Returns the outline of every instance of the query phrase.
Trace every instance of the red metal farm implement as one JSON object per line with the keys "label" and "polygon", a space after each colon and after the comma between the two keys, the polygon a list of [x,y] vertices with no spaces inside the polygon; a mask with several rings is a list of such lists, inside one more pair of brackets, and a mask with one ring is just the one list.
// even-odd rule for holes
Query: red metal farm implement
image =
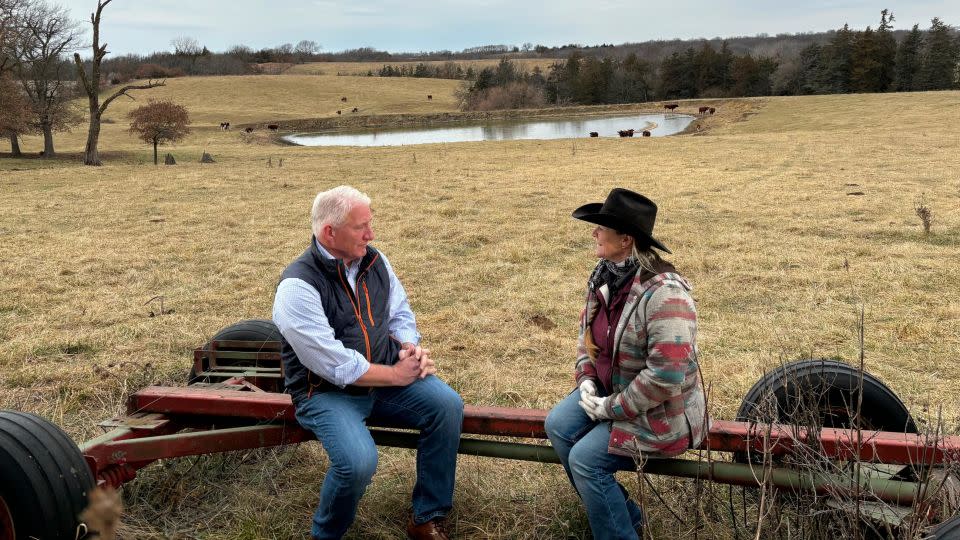
{"label": "red metal farm implement", "polygon": [[[190,385],[183,387],[149,386],[129,396],[128,415],[102,423],[108,432],[77,447],[56,425],[34,415],[10,411],[0,412],[0,540],[27,538],[76,538],[83,529],[77,518],[86,503],[87,492],[95,485],[119,486],[135,479],[138,470],[158,460],[296,443],[314,438],[297,424],[289,396],[283,393],[277,329],[268,321],[246,321],[226,328],[195,352]],[[927,521],[940,524],[929,538],[960,539],[960,517],[927,502],[958,481],[942,471],[960,462],[960,437],[922,435],[902,402],[882,382],[839,361],[813,360],[790,363],[766,375],[748,392],[735,421],[712,420],[707,439],[695,457],[647,460],[642,467],[646,473],[708,480],[747,487],[768,486],[790,492],[817,493],[827,497],[907,509],[896,516],[923,511]],[[545,410],[466,406],[460,454],[557,463],[552,447],[543,443]],[[414,448],[417,433],[386,429],[370,426],[377,444]],[[798,468],[793,458],[803,455],[832,464],[814,471]],[[804,401],[802,410],[815,411],[813,419],[798,426],[796,413]],[[718,453],[732,453],[732,460]]]}

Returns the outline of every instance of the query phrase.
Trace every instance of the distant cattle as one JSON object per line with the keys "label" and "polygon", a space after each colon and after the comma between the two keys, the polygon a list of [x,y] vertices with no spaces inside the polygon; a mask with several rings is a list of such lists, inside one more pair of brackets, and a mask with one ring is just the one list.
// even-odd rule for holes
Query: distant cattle
{"label": "distant cattle", "polygon": [[676,103],[670,103],[664,105],[664,108],[669,110],[672,111],[676,109],[679,105]]}
{"label": "distant cattle", "polygon": [[342,113],[342,111],[341,110],[337,110],[336,113],[336,114],[341,115]]}
{"label": "distant cattle", "polygon": [[592,137],[599,137],[599,136],[598,132],[589,132],[589,136]]}
{"label": "distant cattle", "polygon": [[269,124],[271,125],[267,125],[267,128],[272,131],[276,131],[279,129],[279,125],[275,124]]}
{"label": "distant cattle", "polygon": [[709,114],[713,115],[716,111],[717,110],[713,107],[708,108]]}
{"label": "distant cattle", "polygon": [[633,129],[629,129],[627,130],[618,130],[618,135],[621,137],[633,137],[635,130]]}
{"label": "distant cattle", "polygon": [[651,136],[651,132],[649,130],[645,130],[642,132],[642,136],[645,137],[649,137]]}
{"label": "distant cattle", "polygon": [[351,111],[352,113],[356,113],[358,112],[358,108],[354,107]]}
{"label": "distant cattle", "polygon": [[698,109],[698,114],[702,114],[701,115],[709,111],[710,107],[704,106],[700,106]]}
{"label": "distant cattle", "polygon": [[348,101],[347,96],[346,98],[345,96],[340,98],[341,102],[346,102]]}
{"label": "distant cattle", "polygon": [[230,123],[228,122],[221,122],[220,125],[220,129],[223,130],[229,130],[230,128]]}
{"label": "distant cattle", "polygon": [[431,95],[427,95],[427,99],[430,100],[434,99],[433,98],[433,96]]}
{"label": "distant cattle", "polygon": [[245,133],[252,133],[254,130],[255,129],[251,127],[247,127],[244,129]]}

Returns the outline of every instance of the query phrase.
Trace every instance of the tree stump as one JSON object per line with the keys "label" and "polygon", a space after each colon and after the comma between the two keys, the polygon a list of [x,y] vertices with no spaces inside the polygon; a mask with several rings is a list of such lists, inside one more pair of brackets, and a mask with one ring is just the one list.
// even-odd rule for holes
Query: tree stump
{"label": "tree stump", "polygon": [[176,161],[172,155],[173,154],[167,153],[164,160],[164,164],[167,165],[176,165]]}

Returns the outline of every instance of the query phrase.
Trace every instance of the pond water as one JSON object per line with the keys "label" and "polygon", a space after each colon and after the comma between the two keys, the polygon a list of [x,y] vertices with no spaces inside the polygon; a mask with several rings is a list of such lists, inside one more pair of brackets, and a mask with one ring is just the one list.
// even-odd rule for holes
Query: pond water
{"label": "pond water", "polygon": [[654,137],[671,135],[683,131],[695,118],[689,115],[673,114],[635,114],[626,116],[588,117],[543,120],[503,121],[478,125],[465,125],[425,128],[384,129],[375,131],[299,134],[284,136],[284,141],[303,146],[387,146],[453,142],[465,142],[497,140],[583,138],[596,131],[600,137],[618,137],[618,130],[635,129],[635,137],[640,137],[643,130],[648,129]]}

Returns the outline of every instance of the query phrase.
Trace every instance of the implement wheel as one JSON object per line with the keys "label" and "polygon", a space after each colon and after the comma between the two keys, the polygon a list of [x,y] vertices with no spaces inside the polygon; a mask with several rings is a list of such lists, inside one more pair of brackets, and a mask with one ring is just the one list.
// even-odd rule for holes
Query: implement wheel
{"label": "implement wheel", "polygon": [[[221,329],[212,337],[212,341],[219,341],[226,340],[260,342],[271,341],[278,341],[282,338],[279,330],[272,320],[264,319],[251,319],[241,321]],[[198,377],[194,365],[188,375],[188,385],[197,382],[209,382],[203,377]],[[248,367],[255,366],[257,361],[239,360],[232,365]],[[209,370],[209,361],[205,356],[202,360],[203,371]],[[260,346],[246,349],[236,349],[251,352],[260,352]],[[285,387],[281,378],[277,392],[282,392]]]}
{"label": "implement wheel", "polygon": [[94,479],[78,447],[66,434],[55,425],[36,415],[14,411],[0,411],[0,538],[21,540],[30,538],[51,539],[73,539],[77,537],[80,513],[87,505],[88,492],[94,487]]}
{"label": "implement wheel", "polygon": [[956,516],[951,519],[946,521],[930,532],[930,536],[928,538],[932,540],[960,540],[960,516]]}
{"label": "implement wheel", "polygon": [[[858,368],[838,361],[824,359],[795,361],[784,365],[764,375],[747,393],[737,413],[736,421],[777,422],[819,428],[845,428],[858,427],[866,430],[917,433],[917,426],[905,405],[885,384],[867,372],[862,373],[863,388],[859,419],[856,418],[860,387],[861,372]],[[742,453],[737,453],[734,460],[745,463],[748,457]],[[762,456],[753,455],[753,460],[758,463]]]}

